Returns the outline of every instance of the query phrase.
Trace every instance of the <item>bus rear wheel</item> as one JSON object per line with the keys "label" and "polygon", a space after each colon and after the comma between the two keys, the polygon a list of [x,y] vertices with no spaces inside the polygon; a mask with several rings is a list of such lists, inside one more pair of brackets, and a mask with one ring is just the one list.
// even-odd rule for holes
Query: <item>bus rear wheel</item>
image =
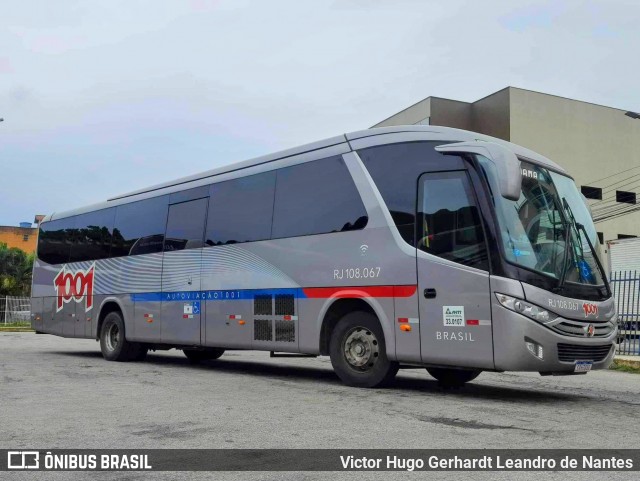
{"label": "bus rear wheel", "polygon": [[480,370],[468,370],[445,368],[426,368],[429,374],[437,380],[441,385],[449,387],[458,387],[463,385],[468,382],[473,380],[479,376],[482,371]]}
{"label": "bus rear wheel", "polygon": [[100,332],[100,344],[102,354],[105,360],[123,362],[134,360],[142,360],[146,354],[147,348],[139,343],[131,342],[126,340],[124,322],[120,313],[116,311],[107,314],[102,324]]}
{"label": "bus rear wheel", "polygon": [[185,355],[191,363],[197,363],[206,360],[214,360],[220,358],[224,354],[225,350],[220,348],[210,348],[202,350],[194,349],[182,349]]}
{"label": "bus rear wheel", "polygon": [[331,362],[335,372],[344,383],[350,386],[371,388],[385,385],[392,381],[398,370],[398,363],[389,360],[386,355],[386,348],[383,332],[377,318],[370,313],[362,312],[353,312],[344,316],[336,325],[331,335],[329,347]]}

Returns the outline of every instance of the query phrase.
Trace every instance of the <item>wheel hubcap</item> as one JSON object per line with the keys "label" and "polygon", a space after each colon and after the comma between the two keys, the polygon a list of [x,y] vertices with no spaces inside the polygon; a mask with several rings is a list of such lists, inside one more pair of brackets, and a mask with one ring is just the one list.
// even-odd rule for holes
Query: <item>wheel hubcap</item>
{"label": "wheel hubcap", "polygon": [[109,351],[115,351],[120,341],[120,332],[118,326],[114,323],[109,326],[106,337],[106,346]]}
{"label": "wheel hubcap", "polygon": [[361,371],[365,371],[369,370],[374,366],[379,354],[379,343],[372,331],[362,327],[357,327],[349,331],[345,337],[344,346],[344,352],[345,358],[350,366],[355,369]]}

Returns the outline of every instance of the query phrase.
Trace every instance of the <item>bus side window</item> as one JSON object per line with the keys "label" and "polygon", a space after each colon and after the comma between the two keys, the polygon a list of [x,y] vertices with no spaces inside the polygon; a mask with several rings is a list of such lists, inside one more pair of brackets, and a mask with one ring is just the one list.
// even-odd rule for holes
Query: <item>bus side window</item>
{"label": "bus side window", "polygon": [[271,231],[276,175],[275,171],[263,173],[212,184],[210,188],[210,201],[206,233],[206,245],[211,246],[265,240],[270,239]]}
{"label": "bus side window", "polygon": [[418,238],[417,247],[426,252],[462,264],[488,271],[488,255],[480,218],[474,195],[466,171],[428,173],[421,176],[419,185],[418,214]]}
{"label": "bus side window", "polygon": [[335,156],[278,169],[277,174],[273,218],[272,239],[349,231],[363,229],[368,221],[368,216],[353,180],[341,156]]}
{"label": "bus side window", "polygon": [[208,198],[203,198],[195,200],[171,205],[170,204],[164,243],[164,252],[200,248],[204,246],[204,235],[205,219],[207,210]]}
{"label": "bus side window", "polygon": [[75,220],[74,216],[57,220],[49,221],[41,224],[38,242],[37,254],[39,259],[49,264],[61,264],[69,262],[70,250],[72,235]]}
{"label": "bus side window", "polygon": [[110,257],[146,254],[162,252],[164,235],[167,219],[168,202],[169,196],[166,195],[117,206]]}

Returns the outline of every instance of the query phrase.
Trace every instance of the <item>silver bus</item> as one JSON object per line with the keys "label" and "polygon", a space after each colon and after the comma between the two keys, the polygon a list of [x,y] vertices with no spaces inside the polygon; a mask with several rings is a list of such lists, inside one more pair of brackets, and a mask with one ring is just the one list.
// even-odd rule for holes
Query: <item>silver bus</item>
{"label": "silver bus", "polygon": [[105,360],[142,361],[149,350],[181,349],[192,362],[219,358],[227,350],[254,350],[330,357],[335,373],[350,386],[374,387],[392,380],[399,368],[424,366],[440,383],[458,385],[476,378],[481,371],[532,371],[547,375],[574,374],[608,367],[613,357],[617,327],[614,300],[599,257],[599,240],[587,205],[571,177],[556,163],[521,146],[472,132],[435,126],[400,126],[355,132],[128,193],[88,207],[48,215],[41,224],[33,278],[32,325],[37,332],[98,340]]}

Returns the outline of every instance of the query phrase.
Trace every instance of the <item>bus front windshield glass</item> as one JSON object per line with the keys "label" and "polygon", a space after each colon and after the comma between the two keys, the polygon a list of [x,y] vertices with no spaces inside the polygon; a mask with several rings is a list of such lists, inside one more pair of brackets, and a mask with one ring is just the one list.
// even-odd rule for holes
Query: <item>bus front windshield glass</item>
{"label": "bus front windshield glass", "polygon": [[599,239],[588,208],[572,179],[539,166],[521,161],[522,185],[520,197],[517,201],[508,200],[499,194],[497,175],[494,164],[486,158],[477,157],[485,172],[492,190],[505,255],[508,261],[526,268],[555,278],[562,282],[599,286],[604,285],[603,276],[595,257],[599,250]]}

